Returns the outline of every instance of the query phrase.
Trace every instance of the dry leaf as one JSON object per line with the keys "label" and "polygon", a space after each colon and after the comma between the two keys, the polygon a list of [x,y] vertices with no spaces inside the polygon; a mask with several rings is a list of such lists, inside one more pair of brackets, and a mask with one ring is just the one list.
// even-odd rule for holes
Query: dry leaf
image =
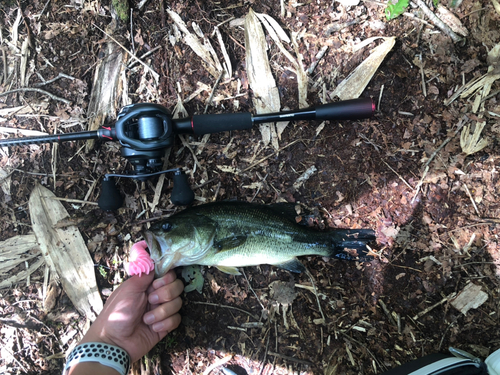
{"label": "dry leaf", "polygon": [[203,64],[209,73],[217,79],[223,70],[219,60],[209,40],[203,34],[195,22],[192,24],[194,30],[201,34],[201,38],[203,38],[203,43],[201,42],[199,37],[188,30],[187,26],[179,15],[171,9],[167,9],[168,14],[178,28],[184,35],[184,43],[188,45],[202,60]]}
{"label": "dry leaf", "polygon": [[446,24],[456,33],[466,37],[469,35],[467,28],[465,28],[459,18],[449,10],[441,4],[439,4],[437,9],[439,18]]}
{"label": "dry leaf", "polygon": [[[21,282],[27,279],[27,277],[45,263],[44,259],[41,256],[40,248],[34,234],[27,235],[21,235],[10,238],[4,241],[0,242],[0,289],[9,288],[13,285]],[[12,276],[10,271],[22,263],[34,260],[27,270],[23,266],[21,271]]]}
{"label": "dry leaf", "polygon": [[473,134],[470,133],[470,125],[466,125],[462,130],[460,139],[460,143],[462,150],[466,155],[470,155],[474,153],[478,152],[485,148],[489,143],[487,138],[481,138],[481,134],[487,122],[482,122],[480,123],[476,123],[475,128]]}
{"label": "dry leaf", "polygon": [[369,57],[362,62],[347,78],[342,81],[331,95],[333,97],[337,96],[342,100],[346,100],[358,98],[370,81],[387,54],[389,53],[395,44],[396,38],[393,37],[384,38],[385,42],[375,48]]}

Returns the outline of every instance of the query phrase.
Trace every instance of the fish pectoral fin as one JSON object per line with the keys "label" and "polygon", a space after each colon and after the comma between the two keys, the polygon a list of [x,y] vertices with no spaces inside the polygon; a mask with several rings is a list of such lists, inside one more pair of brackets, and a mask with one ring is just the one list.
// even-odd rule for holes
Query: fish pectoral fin
{"label": "fish pectoral fin", "polygon": [[298,273],[304,272],[306,270],[303,264],[296,258],[292,258],[291,260],[278,264],[273,264],[276,266],[283,269],[287,270],[291,272]]}
{"label": "fish pectoral fin", "polygon": [[226,266],[214,266],[222,272],[232,275],[242,275],[236,267]]}
{"label": "fish pectoral fin", "polygon": [[246,242],[247,238],[247,236],[245,235],[242,235],[238,236],[228,237],[214,243],[214,245],[217,250],[217,252],[226,251],[230,250],[242,245]]}

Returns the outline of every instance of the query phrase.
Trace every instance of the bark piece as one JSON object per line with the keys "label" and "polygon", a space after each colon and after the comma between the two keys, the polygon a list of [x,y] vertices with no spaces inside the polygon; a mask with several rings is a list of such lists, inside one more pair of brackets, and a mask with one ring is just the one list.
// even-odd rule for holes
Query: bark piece
{"label": "bark piece", "polygon": [[[251,8],[245,18],[245,38],[246,60],[246,67],[249,84],[253,92],[253,103],[257,114],[278,112],[280,109],[280,101],[279,92],[272,74],[266,50],[266,42],[264,33],[260,22],[254,11]],[[271,140],[273,134],[277,134],[273,123],[260,124],[260,129],[264,145],[268,145]]]}
{"label": "bark piece", "polygon": [[47,263],[59,276],[63,289],[79,312],[94,321],[97,315],[103,309],[103,304],[98,292],[94,270],[94,265],[80,232],[76,226],[69,226],[62,228],[55,228],[58,222],[69,217],[68,213],[52,192],[40,185],[36,185],[29,199],[29,206],[32,226],[44,258]]}
{"label": "bark piece", "polygon": [[[104,57],[100,60],[95,71],[92,90],[88,110],[89,123],[88,128],[89,131],[95,131],[106,122],[114,120],[121,100],[122,85],[120,83],[121,70],[124,69],[126,56],[121,47],[113,41],[109,40],[103,48]],[[88,140],[86,148],[87,152],[93,148],[95,140]]]}

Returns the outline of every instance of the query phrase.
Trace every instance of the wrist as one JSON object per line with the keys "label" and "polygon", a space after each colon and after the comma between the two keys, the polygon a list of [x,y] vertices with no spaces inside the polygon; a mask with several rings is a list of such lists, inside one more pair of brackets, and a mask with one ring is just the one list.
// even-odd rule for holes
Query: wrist
{"label": "wrist", "polygon": [[118,346],[113,340],[109,339],[106,335],[102,334],[97,334],[93,332],[89,331],[88,331],[81,340],[80,339],[79,345],[89,342],[98,342],[106,344]]}
{"label": "wrist", "polygon": [[115,346],[121,347],[120,343],[116,342],[106,334],[105,328],[99,329],[97,327],[94,323],[80,341],[79,345],[90,342],[94,342],[107,344]]}
{"label": "wrist", "polygon": [[63,375],[86,375],[90,374],[99,375],[122,375],[118,371],[111,367],[102,364],[98,362],[85,362],[81,363],[78,363],[70,367],[67,372],[63,373]]}

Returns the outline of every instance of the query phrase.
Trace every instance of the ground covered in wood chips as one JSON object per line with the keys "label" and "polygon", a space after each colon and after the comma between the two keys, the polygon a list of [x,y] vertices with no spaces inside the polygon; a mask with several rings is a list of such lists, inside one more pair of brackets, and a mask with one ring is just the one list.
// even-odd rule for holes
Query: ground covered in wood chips
{"label": "ground covered in wood chips", "polygon": [[[160,76],[158,82],[129,56],[121,85],[126,84],[123,103],[153,102],[173,110],[180,99],[189,114],[241,112],[255,112],[246,72],[244,32],[240,21],[250,9],[273,17],[290,36],[293,32],[306,71],[324,46],[329,47],[309,77],[307,102],[312,105],[338,100],[330,96],[336,86],[366,58],[381,39],[356,52],[354,46],[372,36],[396,37],[396,44],[376,72],[361,96],[374,98],[378,110],[373,118],[360,121],[327,122],[305,121],[288,124],[275,147],[263,144],[259,128],[177,140],[169,156],[169,165],[186,169],[198,203],[234,199],[259,203],[291,202],[313,211],[317,227],[372,228],[377,232],[374,261],[361,263],[314,257],[301,259],[315,277],[316,295],[308,275],[297,275],[266,265],[245,268],[245,277],[226,275],[214,268],[204,268],[204,292],[184,294],[183,323],[150,353],[144,374],[160,368],[162,374],[200,374],[219,362],[239,373],[376,374],[426,354],[446,351],[451,345],[483,358],[500,347],[498,299],[500,270],[499,237],[500,198],[499,169],[499,84],[493,79],[490,93],[474,111],[477,94],[455,95],[471,80],[498,74],[498,61],[487,56],[500,41],[499,17],[490,1],[468,1],[452,10],[469,33],[463,42],[455,42],[428,21],[418,7],[409,7],[408,14],[387,22],[384,4],[367,0],[355,5],[323,0],[305,2],[285,1],[283,14],[279,1],[207,2],[192,0],[168,4],[150,0],[139,10],[139,1],[131,1],[132,18],[113,35],[125,47],[143,59]],[[0,119],[4,138],[9,137],[5,127],[59,134],[86,130],[95,67],[104,56],[105,30],[111,20],[110,1],[33,1],[19,3],[8,0],[0,13],[0,24],[3,72],[0,89]],[[125,275],[121,266],[129,247],[154,220],[183,209],[170,204],[171,183],[166,181],[158,204],[152,208],[157,177],[144,182],[121,179],[118,186],[125,196],[125,206],[112,214],[81,201],[97,202],[104,173],[130,171],[117,143],[101,143],[87,152],[82,141],[62,143],[56,149],[47,143],[2,150],[2,189],[0,200],[0,240],[31,232],[28,198],[35,183],[43,184],[60,198],[84,237],[93,260],[100,291],[104,300]],[[0,291],[0,368],[2,373],[53,373],[62,370],[65,352],[77,343],[87,324],[56,284],[48,292],[44,287],[44,266],[26,279]],[[167,6],[180,15],[191,31],[195,22],[223,60],[216,27],[232,64],[232,78],[217,82],[190,47],[176,36]],[[268,36],[268,56],[283,108],[298,109],[297,79],[292,64]],[[460,145],[461,131],[469,125],[471,134],[482,122],[486,123],[481,137],[489,143],[481,151],[466,154]],[[453,305],[454,296],[470,286],[488,299],[464,314]],[[291,304],[283,306],[276,301],[276,288],[289,288]],[[1,278],[26,270],[37,258],[33,257]],[[313,165],[317,170],[300,186],[295,181]],[[20,66],[23,52],[28,54],[26,68]],[[56,97],[25,88],[40,88]],[[55,298],[50,307],[45,300],[48,295]],[[214,374],[222,373],[220,366],[213,369]]]}

